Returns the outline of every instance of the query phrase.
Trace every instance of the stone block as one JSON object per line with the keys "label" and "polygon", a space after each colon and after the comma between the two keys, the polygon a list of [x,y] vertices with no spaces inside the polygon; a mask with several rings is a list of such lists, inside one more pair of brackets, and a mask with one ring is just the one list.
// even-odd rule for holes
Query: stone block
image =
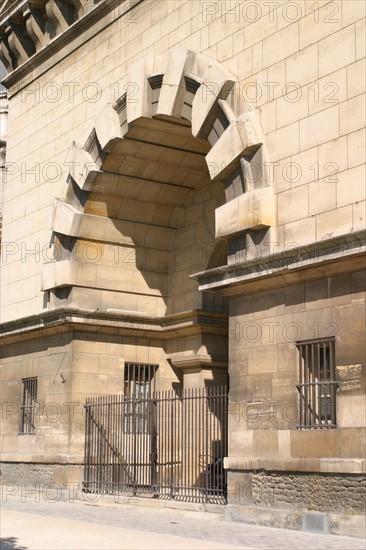
{"label": "stone block", "polygon": [[365,67],[366,63],[364,58],[347,67],[347,95],[349,99],[360,94],[364,93],[364,87],[363,83],[366,81]]}
{"label": "stone block", "polygon": [[325,110],[310,116],[300,121],[300,146],[302,150],[321,144],[339,137],[339,127],[338,104]]}
{"label": "stone block", "polygon": [[355,25],[356,39],[356,60],[361,59],[365,57],[366,43],[366,19],[362,19],[362,20],[357,21]]}
{"label": "stone block", "polygon": [[278,456],[281,457],[286,457],[286,458],[290,457],[290,431],[288,430],[280,430],[277,432],[278,442]]}
{"label": "stone block", "polygon": [[[327,181],[329,182],[322,181],[318,181],[309,184],[309,215],[320,214],[332,210],[336,209],[336,181]],[[337,178],[337,175],[330,177],[335,179]]]}
{"label": "stone block", "polygon": [[352,167],[357,166],[366,162],[366,129],[362,129],[347,135],[347,140],[348,164],[348,168]]}
{"label": "stone block", "polygon": [[295,369],[297,369],[298,361],[298,351],[294,343],[287,342],[282,344],[278,345],[277,351],[278,357],[278,370],[285,372],[295,372]]}
{"label": "stone block", "polygon": [[[323,39],[319,44],[319,76],[326,75],[342,67],[349,65],[355,61],[355,31],[353,26],[349,26],[338,31]],[[321,25],[313,25],[317,27]]]}
{"label": "stone block", "polygon": [[286,62],[284,59],[270,66],[266,71],[267,78],[261,84],[261,90],[263,98],[263,103],[270,102],[277,103],[273,100],[275,100],[282,97],[286,93],[287,89],[287,84],[289,81],[286,77]]}
{"label": "stone block", "polygon": [[[261,16],[251,23],[246,25],[244,33],[245,35],[245,47],[248,48],[255,44],[272,35],[276,33],[276,18],[266,17]],[[244,18],[244,20],[251,20],[249,19]],[[263,11],[265,9],[263,6]]]}
{"label": "stone block", "polygon": [[300,153],[293,155],[286,161],[282,167],[283,178],[284,178],[290,183],[289,187],[293,188],[301,186],[309,182],[313,181],[316,176],[315,170],[318,165],[318,147],[314,147]]}
{"label": "stone block", "polygon": [[147,79],[147,75],[154,73],[153,63],[153,59],[145,57],[134,63],[129,66],[127,78],[127,83],[132,83],[133,93],[126,93],[127,101],[127,119],[128,123],[131,123],[142,117],[149,117],[150,115],[151,104],[150,97],[150,85]]}
{"label": "stone block", "polygon": [[48,263],[43,265],[42,271],[42,275],[41,290],[47,290],[63,286],[68,286],[73,284],[75,276],[75,265],[67,261],[59,261],[61,262]]}
{"label": "stone block", "polygon": [[75,373],[73,377],[73,391],[80,393],[83,392],[90,395],[104,395],[108,393],[108,375],[96,375],[91,378],[90,374],[84,373]]}
{"label": "stone block", "polygon": [[276,118],[276,102],[272,101],[274,102],[269,102],[261,106],[259,110],[260,118],[264,134],[267,134],[276,130],[277,129]]}
{"label": "stone block", "polygon": [[366,271],[358,271],[350,274],[351,288],[351,297],[352,301],[361,300],[365,300],[366,296]]}
{"label": "stone block", "polygon": [[350,25],[355,22],[362,19],[366,17],[366,7],[364,3],[357,0],[347,0],[346,5],[344,2],[341,4],[342,8],[342,23],[343,27]]}
{"label": "stone block", "polygon": [[278,207],[278,224],[284,224],[298,219],[305,218],[309,215],[309,185],[303,185],[284,192],[277,195]]}
{"label": "stone block", "polygon": [[318,76],[318,56],[317,45],[315,44],[303,49],[286,58],[286,82],[294,82],[300,87],[317,80]]}
{"label": "stone block", "polygon": [[304,293],[305,289],[303,284],[296,285],[291,285],[286,287],[284,291],[284,297],[285,313],[304,311],[305,307],[304,300],[305,302],[305,297]]}
{"label": "stone block", "polygon": [[90,154],[82,148],[80,142],[74,141],[68,153],[65,164],[70,167],[70,175],[81,190],[91,190],[97,177],[100,172],[99,168]]}
{"label": "stone block", "polygon": [[[309,14],[299,20],[299,41],[300,51],[310,45],[318,42],[325,37],[334,33],[340,29],[342,25],[340,14],[337,17],[334,13],[330,14],[326,5],[318,5],[318,9],[315,12],[309,8]],[[316,17],[317,24],[313,24]],[[335,11],[338,12],[336,5]],[[322,4],[328,4],[326,2]]]}
{"label": "stone block", "polygon": [[364,127],[364,121],[366,117],[366,94],[364,93],[340,104],[340,131],[341,135],[350,133],[360,129]]}
{"label": "stone block", "polygon": [[253,431],[247,430],[240,429],[238,423],[238,429],[233,428],[233,426],[231,423],[231,433],[228,444],[229,446],[229,450],[228,455],[233,456],[243,457],[241,456],[249,457],[253,457]]}
{"label": "stone block", "polygon": [[211,110],[218,99],[226,99],[235,84],[236,79],[231,73],[214,63],[210,63],[203,74],[202,79],[205,84],[200,87],[193,100],[192,107],[192,133],[194,137],[199,136],[205,130]]}
{"label": "stone block", "polygon": [[353,230],[353,217],[352,206],[344,206],[344,207],[319,214],[316,218],[316,228],[317,240],[319,241],[323,239],[338,235],[347,234]]}
{"label": "stone block", "polygon": [[290,83],[285,89],[287,93],[277,99],[277,128],[285,126],[305,118],[308,116],[309,107],[308,92],[308,87],[306,86],[298,89],[297,83],[291,87]]}
{"label": "stone block", "polygon": [[345,395],[337,394],[337,423],[340,428],[366,428],[366,401],[364,395]]}
{"label": "stone block", "polygon": [[352,428],[344,428],[339,429],[339,456],[342,458],[364,458],[366,451],[366,445],[365,428]]}
{"label": "stone block", "polygon": [[206,160],[210,174],[212,179],[228,173],[228,172],[238,160],[241,155],[248,149],[248,150],[263,143],[264,139],[255,112],[249,112],[241,116],[236,120],[230,123],[221,136],[216,142],[206,156]]}
{"label": "stone block", "polygon": [[314,242],[316,239],[316,225],[314,217],[301,219],[290,223],[285,224],[285,243],[287,246],[291,244],[291,246],[299,246]]}
{"label": "stone block", "polygon": [[166,54],[168,58],[167,65],[164,75],[159,97],[159,101],[157,109],[157,114],[168,116],[172,116],[179,117],[180,115],[185,94],[185,88],[183,78],[184,73],[190,73],[194,62],[194,55],[186,50],[173,50],[175,51]]}
{"label": "stone block", "polygon": [[337,207],[342,207],[346,205],[365,200],[366,196],[366,189],[362,182],[365,182],[366,173],[364,164],[363,166],[359,166],[338,174],[337,189]]}
{"label": "stone block", "polygon": [[295,458],[298,457],[337,457],[337,432],[334,430],[300,430],[291,432],[291,456]]}
{"label": "stone block", "polygon": [[322,277],[322,279],[311,281],[305,283],[305,306],[306,310],[315,309],[320,309],[329,306],[329,284],[328,279]]}
{"label": "stone block", "polygon": [[[252,348],[249,351],[248,367],[248,371],[249,375],[269,373],[277,372],[278,368],[278,358],[276,346],[275,345],[262,347]],[[268,395],[271,395],[272,388],[268,386]]]}
{"label": "stone block", "polygon": [[347,139],[345,136],[323,144],[318,147],[319,173],[315,175],[317,180],[324,178],[324,184],[333,183],[337,181],[338,177],[338,173],[347,169]]}
{"label": "stone block", "polygon": [[335,534],[341,536],[348,536],[355,537],[363,539],[365,537],[366,527],[366,519],[364,515],[335,514],[329,513],[330,530],[331,534]]}
{"label": "stone block", "polygon": [[93,373],[95,374],[99,372],[99,355],[83,352],[73,352],[73,368],[74,372],[82,372],[91,374]]}
{"label": "stone block", "polygon": [[[263,41],[263,66],[267,67],[293,54],[299,50],[299,38],[297,25],[291,25],[265,38]],[[279,41],[284,47],[279,50],[277,46]]]}
{"label": "stone block", "polygon": [[255,431],[253,437],[253,446],[254,456],[259,457],[276,457],[278,454],[278,436],[277,431],[273,430],[264,430],[262,431]]}
{"label": "stone block", "polygon": [[300,143],[299,122],[295,122],[290,125],[286,126],[268,134],[267,139],[267,143],[268,149],[271,153],[271,161],[277,161],[287,157],[290,155],[294,155],[300,151]]}
{"label": "stone block", "polygon": [[54,206],[53,216],[52,229],[57,232],[65,235],[76,236],[79,234],[80,225],[82,216],[80,212],[76,211],[72,206],[65,203],[59,199],[55,199]]}
{"label": "stone block", "polygon": [[53,482],[63,488],[68,486],[67,484],[73,483],[73,484],[82,482],[83,467],[80,465],[75,466],[67,465],[55,465],[53,472]]}
{"label": "stone block", "polygon": [[341,103],[347,99],[347,71],[346,66],[333,73],[329,74],[319,79],[314,83],[309,84],[309,113],[310,115],[324,110],[332,106]]}
{"label": "stone block", "polygon": [[263,320],[270,317],[275,317],[279,316],[284,313],[284,289],[278,289],[269,291],[261,292],[254,295],[253,315],[253,319]]}
{"label": "stone block", "polygon": [[216,238],[232,235],[243,231],[250,228],[258,228],[267,226],[276,225],[276,201],[271,187],[269,187],[243,194],[215,210],[215,218]]}
{"label": "stone block", "polygon": [[356,334],[347,334],[340,337],[339,342],[337,348],[337,363],[341,365],[354,364],[360,364],[366,362],[366,342],[365,333],[361,332]]}

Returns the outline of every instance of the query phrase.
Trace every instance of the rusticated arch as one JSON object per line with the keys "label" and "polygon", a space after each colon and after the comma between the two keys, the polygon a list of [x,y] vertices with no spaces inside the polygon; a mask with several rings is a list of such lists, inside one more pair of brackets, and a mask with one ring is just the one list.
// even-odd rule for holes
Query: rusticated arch
{"label": "rusticated arch", "polygon": [[[266,155],[262,131],[255,111],[248,110],[238,91],[236,79],[226,68],[206,56],[187,50],[175,49],[155,59],[145,58],[131,66],[121,83],[122,95],[112,100],[106,91],[104,98],[104,106],[96,115],[93,129],[84,141],[75,140],[70,148],[67,161],[70,167],[68,190],[64,198],[55,202],[52,230],[65,254],[58,254],[57,261],[44,265],[43,288],[62,296],[69,295],[62,287],[93,288],[98,290],[93,299],[98,300],[101,308],[111,306],[112,297],[103,302],[99,293],[121,292],[127,310],[144,311],[143,301],[151,298],[153,304],[147,313],[160,315],[202,309],[220,312],[223,306],[219,297],[210,297],[198,292],[197,285],[190,277],[192,273],[226,263],[226,241],[230,247],[249,230],[263,229],[275,224],[275,211],[272,190],[266,179],[263,167]],[[77,261],[68,262],[68,254],[77,244],[91,242],[124,247],[133,269],[128,273],[128,259],[114,275],[110,275],[116,267],[109,259],[105,266],[97,266],[78,256]],[[255,178],[251,167],[256,164]]]}

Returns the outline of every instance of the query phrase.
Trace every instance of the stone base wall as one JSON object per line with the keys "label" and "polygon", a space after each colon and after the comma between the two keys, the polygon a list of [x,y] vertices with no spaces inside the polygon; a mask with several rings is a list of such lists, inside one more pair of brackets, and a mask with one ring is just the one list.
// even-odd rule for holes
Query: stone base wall
{"label": "stone base wall", "polygon": [[263,525],[274,527],[360,537],[365,537],[366,519],[366,476],[362,474],[338,474],[275,472],[260,470],[255,472],[243,471],[228,471],[228,505],[225,510],[225,516],[227,520]]}
{"label": "stone base wall", "polygon": [[10,494],[21,496],[23,499],[33,491],[38,493],[40,498],[49,499],[57,499],[65,498],[66,494],[75,492],[81,486],[83,465],[79,464],[65,464],[10,462],[0,462],[0,469],[1,474],[0,480],[3,496]]}
{"label": "stone base wall", "polygon": [[228,502],[234,504],[245,504],[278,508],[295,508],[309,511],[358,514],[366,513],[366,474],[333,474],[297,472],[271,472],[260,470],[255,472],[232,471],[228,472]]}
{"label": "stone base wall", "polygon": [[254,504],[282,507],[293,507],[322,512],[347,513],[364,513],[366,508],[366,475],[348,475],[344,474],[334,475],[328,475],[312,473],[301,473],[259,472],[254,474],[252,483]]}

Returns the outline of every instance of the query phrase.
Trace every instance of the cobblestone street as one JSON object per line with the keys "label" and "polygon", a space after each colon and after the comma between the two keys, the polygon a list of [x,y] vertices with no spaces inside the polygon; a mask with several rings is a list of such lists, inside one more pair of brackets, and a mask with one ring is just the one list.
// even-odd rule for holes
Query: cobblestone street
{"label": "cobblestone street", "polygon": [[323,535],[263,527],[223,521],[220,515],[214,514],[163,508],[150,508],[146,506],[126,504],[110,504],[102,500],[97,503],[58,501],[54,502],[42,500],[37,502],[33,495],[11,496],[3,494],[1,510],[1,550],[34,550],[153,549],[235,549],[239,548],[252,549],[275,549],[348,550],[365,548],[364,540],[354,538]]}

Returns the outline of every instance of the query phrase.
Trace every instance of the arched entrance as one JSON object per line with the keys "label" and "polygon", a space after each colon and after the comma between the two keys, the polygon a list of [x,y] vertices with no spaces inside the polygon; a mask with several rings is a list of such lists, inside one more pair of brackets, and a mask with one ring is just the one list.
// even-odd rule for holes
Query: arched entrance
{"label": "arched entrance", "polygon": [[[197,488],[201,499],[202,475],[205,479],[204,494],[208,496],[210,467],[215,473],[215,484],[224,482],[223,459],[227,451],[226,407],[216,407],[210,391],[228,384],[227,314],[225,300],[217,293],[205,293],[191,275],[225,265],[242,246],[242,240],[263,236],[268,232],[275,215],[272,192],[263,169],[266,158],[261,129],[254,112],[247,110],[234,77],[223,67],[205,56],[186,50],[174,50],[156,59],[144,59],[133,65],[119,84],[117,95],[108,89],[87,140],[73,142],[66,161],[69,167],[68,187],[64,197],[55,201],[53,228],[54,261],[43,266],[43,290],[49,293],[50,307],[76,308],[88,314],[83,331],[90,331],[95,351],[91,361],[99,351],[95,344],[96,325],[102,337],[103,350],[114,346],[119,366],[115,369],[98,367],[98,376],[107,373],[107,392],[111,397],[98,397],[90,377],[83,379],[78,370],[78,348],[88,355],[90,344],[79,328],[74,337],[74,366],[76,387],[91,398],[87,440],[98,441],[97,449],[86,454],[86,481],[89,489],[98,490],[94,478],[103,479],[103,490],[108,491],[110,482],[118,487],[143,486],[150,491],[161,486],[179,494],[188,475],[191,492]],[[137,417],[144,422],[145,431],[125,428]],[[118,329],[115,340],[107,339],[114,323]],[[122,434],[121,446],[113,441],[117,432]],[[150,396],[151,387],[167,395]],[[227,397],[226,390],[220,390],[224,401]],[[130,394],[131,388],[138,388],[138,394]],[[149,459],[156,454],[158,463]],[[110,429],[117,417],[116,429]],[[110,413],[117,406],[118,415]],[[211,434],[210,425],[218,427]],[[175,437],[174,430],[184,435]],[[93,463],[95,451],[99,459]]]}
{"label": "arched entrance", "polygon": [[224,67],[203,55],[177,49],[154,59],[144,59],[132,65],[119,84],[116,98],[110,90],[105,91],[103,108],[96,114],[94,126],[85,141],[75,140],[66,159],[70,169],[67,192],[62,200],[56,200],[52,224],[55,261],[43,265],[43,290],[49,293],[51,307],[62,306],[82,308],[125,320],[124,329],[136,338],[152,338],[161,340],[168,361],[172,368],[184,373],[183,387],[201,386],[225,380],[227,365],[227,318],[224,300],[219,295],[200,292],[192,274],[225,264],[235,253],[237,242],[269,231],[276,215],[272,191],[263,168],[266,156],[261,129],[254,112],[247,110],[235,78]]}

